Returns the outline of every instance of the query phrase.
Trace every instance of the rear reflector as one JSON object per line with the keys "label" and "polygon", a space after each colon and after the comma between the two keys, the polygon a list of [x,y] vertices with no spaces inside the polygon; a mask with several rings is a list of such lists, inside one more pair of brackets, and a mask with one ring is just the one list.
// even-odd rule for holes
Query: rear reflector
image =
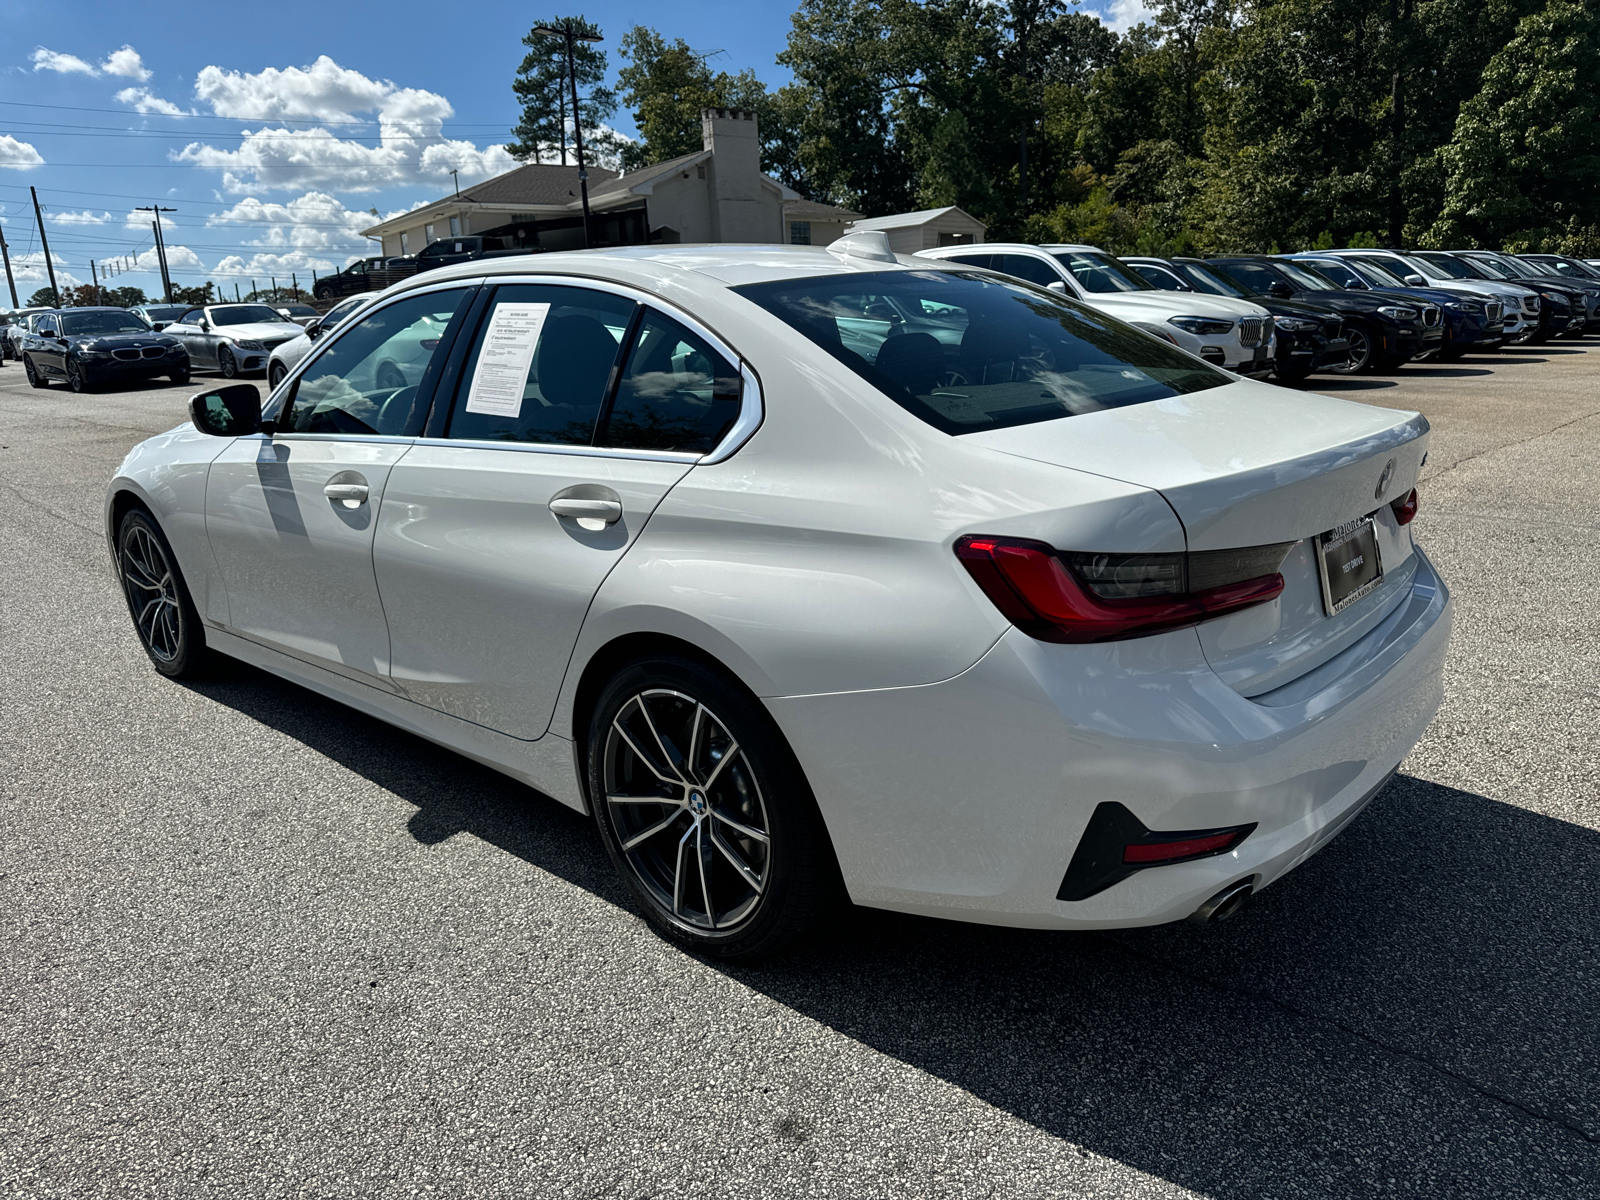
{"label": "rear reflector", "polygon": [[1407,496],[1393,501],[1391,506],[1398,524],[1403,526],[1410,523],[1414,518],[1418,510],[1418,495],[1416,490],[1412,489]]}
{"label": "rear reflector", "polygon": [[1220,828],[1180,831],[1150,830],[1127,807],[1113,800],[1098,803],[1086,826],[1057,893],[1057,899],[1070,902],[1087,899],[1142,870],[1230,853],[1256,829],[1256,823]]}
{"label": "rear reflector", "polygon": [[1124,847],[1123,862],[1131,864],[1151,864],[1169,862],[1200,856],[1207,856],[1226,851],[1245,836],[1236,830],[1180,840],[1132,843]]}
{"label": "rear reflector", "polygon": [[1007,619],[1034,638],[1059,643],[1088,643],[1131,638],[1191,624],[1271,600],[1281,593],[1285,583],[1280,573],[1263,574],[1184,593],[1111,598],[1099,595],[1048,545],[1038,541],[968,535],[957,540],[954,551],[974,580]]}

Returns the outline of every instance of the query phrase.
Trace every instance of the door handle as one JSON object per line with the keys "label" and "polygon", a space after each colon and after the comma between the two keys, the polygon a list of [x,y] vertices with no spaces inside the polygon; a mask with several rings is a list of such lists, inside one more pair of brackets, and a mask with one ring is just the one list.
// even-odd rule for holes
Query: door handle
{"label": "door handle", "polygon": [[323,490],[325,496],[331,500],[339,501],[349,508],[357,507],[367,502],[369,494],[368,485],[355,483],[328,483]]}
{"label": "door handle", "polygon": [[596,520],[608,525],[617,522],[623,516],[623,505],[618,501],[561,496],[550,500],[548,508],[559,517]]}

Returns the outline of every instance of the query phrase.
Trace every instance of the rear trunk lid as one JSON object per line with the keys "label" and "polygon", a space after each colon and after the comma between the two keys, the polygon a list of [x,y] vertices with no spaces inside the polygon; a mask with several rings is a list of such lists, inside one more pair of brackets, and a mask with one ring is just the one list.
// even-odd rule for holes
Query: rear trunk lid
{"label": "rear trunk lid", "polygon": [[[1277,600],[1199,625],[1200,639],[1214,670],[1244,695],[1267,693],[1330,659],[1380,623],[1407,593],[1415,567],[1409,525],[1400,525],[1390,504],[1414,488],[1427,447],[1429,423],[1420,414],[1376,407],[1244,381],[1205,392],[963,437],[998,451],[1156,489],[1183,522],[1189,552],[1291,544],[1281,568],[1286,588]],[[1318,536],[1370,516],[1382,573],[1382,582],[1361,598],[1330,614],[1319,569]],[[1126,546],[1058,546],[1062,550],[1120,552]]]}

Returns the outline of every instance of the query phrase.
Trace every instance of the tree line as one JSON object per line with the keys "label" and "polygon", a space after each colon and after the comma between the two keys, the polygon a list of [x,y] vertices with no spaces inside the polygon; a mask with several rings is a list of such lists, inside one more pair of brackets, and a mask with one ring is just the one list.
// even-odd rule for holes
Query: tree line
{"label": "tree line", "polygon": [[[1600,18],[1579,0],[1166,0],[1151,19],[1120,35],[1062,0],[802,0],[779,60],[794,82],[769,91],[751,68],[729,73],[708,53],[640,25],[621,35],[617,87],[607,88],[607,52],[585,43],[579,55],[580,120],[602,159],[630,168],[700,149],[700,109],[724,105],[753,109],[760,119],[764,169],[806,197],[875,215],[955,204],[988,223],[990,238],[1090,242],[1118,252],[1244,252],[1369,245],[1546,249],[1600,255]],[[524,161],[554,161],[565,149],[571,117],[563,46],[534,34],[513,87],[524,110],[511,151]],[[641,138],[628,144],[602,128],[621,104],[632,114]]]}

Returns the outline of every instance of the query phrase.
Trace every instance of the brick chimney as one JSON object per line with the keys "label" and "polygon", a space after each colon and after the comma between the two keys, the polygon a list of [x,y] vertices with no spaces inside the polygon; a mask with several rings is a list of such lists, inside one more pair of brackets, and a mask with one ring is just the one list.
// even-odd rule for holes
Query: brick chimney
{"label": "brick chimney", "polygon": [[770,204],[764,202],[760,181],[760,144],[757,119],[753,111],[728,108],[707,108],[702,111],[703,148],[713,153],[708,166],[712,239],[718,242],[750,242],[771,243],[781,241],[781,206],[775,226]]}

